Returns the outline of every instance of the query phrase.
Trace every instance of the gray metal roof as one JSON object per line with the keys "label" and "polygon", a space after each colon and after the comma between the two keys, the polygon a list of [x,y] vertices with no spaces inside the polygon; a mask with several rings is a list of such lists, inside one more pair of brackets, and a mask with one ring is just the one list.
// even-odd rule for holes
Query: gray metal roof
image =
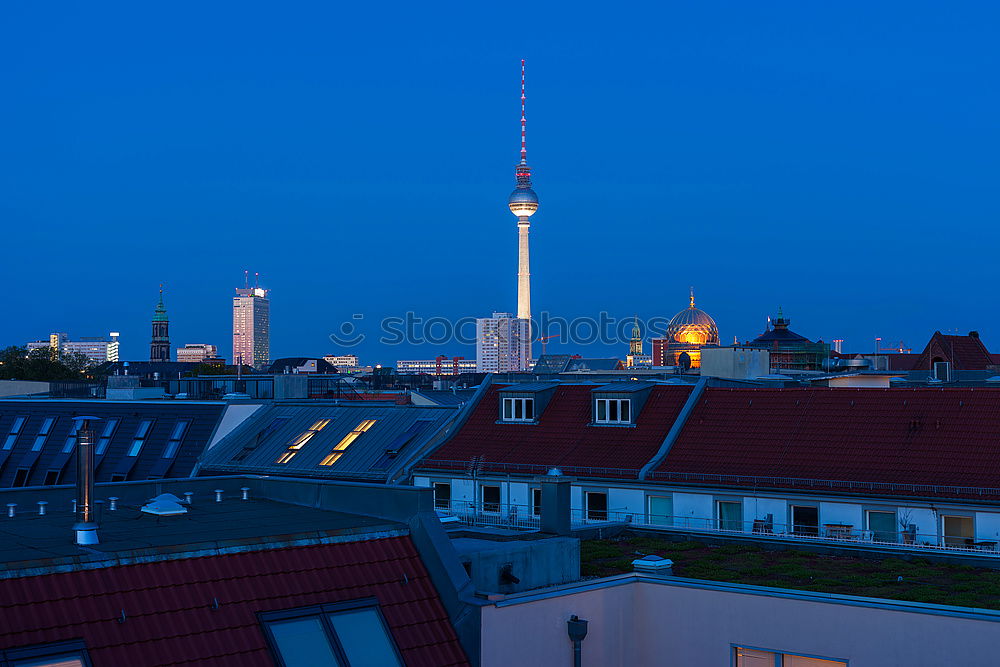
{"label": "gray metal roof", "polygon": [[560,385],[560,382],[536,382],[532,383],[518,383],[500,388],[500,392],[529,392],[531,393],[545,391],[556,387]]}
{"label": "gray metal roof", "polygon": [[614,382],[594,388],[593,392],[633,392],[645,390],[652,387],[657,383],[646,381],[624,381],[622,382]]}
{"label": "gray metal roof", "polygon": [[[460,414],[458,407],[373,405],[363,401],[349,404],[277,403],[260,410],[214,446],[203,457],[201,471],[207,474],[238,472],[333,478],[384,480],[414,452]],[[321,466],[320,462],[332,452],[335,446],[366,420],[374,420],[374,424],[354,439],[334,465]],[[294,440],[319,421],[327,419],[329,423],[315,434],[287,463],[275,463]],[[396,456],[387,456],[387,450],[398,451]]]}

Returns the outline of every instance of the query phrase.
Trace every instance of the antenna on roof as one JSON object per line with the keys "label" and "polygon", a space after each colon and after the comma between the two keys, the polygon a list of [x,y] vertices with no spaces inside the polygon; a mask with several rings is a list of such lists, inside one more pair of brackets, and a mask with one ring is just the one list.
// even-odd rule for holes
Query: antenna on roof
{"label": "antenna on roof", "polygon": [[249,289],[248,274],[248,270],[244,270],[245,278],[245,289]]}
{"label": "antenna on roof", "polygon": [[259,272],[255,272],[255,288],[258,288],[259,286]]}

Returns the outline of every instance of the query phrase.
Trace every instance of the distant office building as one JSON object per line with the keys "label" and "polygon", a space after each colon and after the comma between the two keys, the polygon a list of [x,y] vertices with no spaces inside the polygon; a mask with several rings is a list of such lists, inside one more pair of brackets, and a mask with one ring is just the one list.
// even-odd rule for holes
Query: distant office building
{"label": "distant office building", "polygon": [[322,359],[339,370],[343,370],[359,367],[359,356],[352,354],[348,354],[346,355],[326,355]]}
{"label": "distant office building", "polygon": [[163,290],[161,284],[159,301],[155,309],[151,324],[152,324],[152,339],[150,345],[150,362],[167,362],[171,361],[170,345],[169,338],[169,322],[166,310],[163,301]]}
{"label": "distant office building", "polygon": [[269,307],[268,290],[256,286],[236,290],[236,295],[233,300],[233,363],[262,368],[268,366],[270,359],[269,334]]}
{"label": "distant office building", "polygon": [[516,318],[510,313],[495,312],[491,318],[477,318],[477,351],[476,368],[477,372],[520,372],[530,370],[530,323],[528,319]]}
{"label": "distant office building", "polygon": [[453,375],[477,372],[477,360],[466,359],[461,356],[450,357],[443,355],[439,355],[435,359],[427,360],[397,360],[396,365],[396,372],[401,375],[412,374]]}
{"label": "distant office building", "polygon": [[82,337],[77,341],[70,340],[67,333],[51,333],[48,340],[34,341],[27,343],[28,350],[43,349],[50,349],[54,359],[69,354],[81,354],[87,357],[92,364],[97,365],[107,362],[119,360],[119,332],[112,332],[106,337]]}
{"label": "distant office building", "polygon": [[218,349],[216,345],[198,343],[200,344],[185,344],[183,348],[176,348],[176,360],[179,362],[198,363],[203,362],[207,359],[214,359],[218,358]]}

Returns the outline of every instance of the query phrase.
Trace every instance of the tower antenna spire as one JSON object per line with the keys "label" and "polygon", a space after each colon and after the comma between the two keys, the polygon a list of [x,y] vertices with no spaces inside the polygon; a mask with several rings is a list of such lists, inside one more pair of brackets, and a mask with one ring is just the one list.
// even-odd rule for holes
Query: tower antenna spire
{"label": "tower antenna spire", "polygon": [[525,60],[521,59],[521,120],[521,150],[520,155],[522,164],[526,164],[526,126],[525,103],[526,98],[525,93]]}

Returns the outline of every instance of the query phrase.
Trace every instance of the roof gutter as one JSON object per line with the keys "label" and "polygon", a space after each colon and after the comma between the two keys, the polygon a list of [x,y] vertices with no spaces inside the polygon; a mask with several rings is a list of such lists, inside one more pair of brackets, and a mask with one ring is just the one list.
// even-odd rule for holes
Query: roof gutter
{"label": "roof gutter", "polygon": [[710,378],[702,376],[692,389],[688,398],[678,414],[671,428],[660,447],[654,456],[640,471],[638,475],[638,480],[645,480],[647,475],[664,461],[683,428],[692,411],[702,395]]}

